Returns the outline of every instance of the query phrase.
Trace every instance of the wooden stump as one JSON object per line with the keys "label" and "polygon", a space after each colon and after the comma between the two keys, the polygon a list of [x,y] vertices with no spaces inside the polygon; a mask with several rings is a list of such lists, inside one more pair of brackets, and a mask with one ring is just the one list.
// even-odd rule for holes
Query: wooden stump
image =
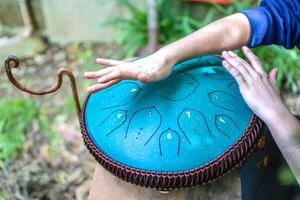
{"label": "wooden stump", "polygon": [[241,199],[240,181],[239,176],[237,170],[226,176],[217,180],[216,182],[203,186],[172,191],[166,194],[161,193],[155,189],[151,189],[137,186],[126,182],[119,179],[107,171],[101,166],[97,164],[91,185],[89,197],[90,200],[202,200],[200,199],[209,200],[230,200]]}

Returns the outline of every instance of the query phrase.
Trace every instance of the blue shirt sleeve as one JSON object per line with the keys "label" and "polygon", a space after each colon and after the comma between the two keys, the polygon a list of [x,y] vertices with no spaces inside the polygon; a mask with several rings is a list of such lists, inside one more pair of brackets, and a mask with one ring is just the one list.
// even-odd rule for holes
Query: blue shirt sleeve
{"label": "blue shirt sleeve", "polygon": [[260,45],[265,45],[274,44],[281,45],[288,49],[300,44],[300,0],[262,0],[260,6],[257,8],[242,11],[247,17],[251,25],[251,36],[250,43],[247,45],[250,47],[256,47]]}

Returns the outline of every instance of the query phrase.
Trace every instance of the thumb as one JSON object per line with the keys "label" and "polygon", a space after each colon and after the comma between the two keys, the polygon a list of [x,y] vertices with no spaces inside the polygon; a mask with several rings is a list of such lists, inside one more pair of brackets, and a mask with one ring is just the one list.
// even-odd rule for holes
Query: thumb
{"label": "thumb", "polygon": [[274,68],[270,71],[269,75],[269,79],[270,77],[271,82],[275,84],[276,82],[277,77],[278,73],[278,69],[276,68]]}

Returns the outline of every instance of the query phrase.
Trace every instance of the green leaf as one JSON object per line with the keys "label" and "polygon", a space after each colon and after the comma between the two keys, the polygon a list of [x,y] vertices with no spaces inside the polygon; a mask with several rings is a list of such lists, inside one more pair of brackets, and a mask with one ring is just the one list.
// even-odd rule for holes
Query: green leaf
{"label": "green leaf", "polygon": [[284,165],[279,168],[279,172],[278,176],[280,181],[282,185],[293,185],[297,184],[297,182],[293,174],[288,166]]}
{"label": "green leaf", "polygon": [[37,118],[37,112],[38,114],[36,102],[31,100],[21,99],[2,99],[0,102],[0,110],[2,111],[1,115],[0,124],[0,159],[11,159],[15,157],[22,150],[25,139],[25,131],[34,118]]}
{"label": "green leaf", "polygon": [[3,131],[4,125],[5,124],[5,120],[1,120],[0,123],[0,135]]}

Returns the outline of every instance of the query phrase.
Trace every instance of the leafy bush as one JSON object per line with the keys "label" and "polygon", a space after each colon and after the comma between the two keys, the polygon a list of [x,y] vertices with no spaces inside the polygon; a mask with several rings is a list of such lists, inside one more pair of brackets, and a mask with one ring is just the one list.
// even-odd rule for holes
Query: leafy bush
{"label": "leafy bush", "polygon": [[37,108],[36,102],[31,100],[22,99],[10,100],[6,99],[0,101],[0,108],[1,112],[0,123],[0,159],[4,160],[8,159],[13,158],[22,150],[25,139],[25,131],[29,124],[36,118],[38,113]]}
{"label": "leafy bush", "polygon": [[134,55],[140,47],[145,46],[143,45],[147,44],[148,39],[147,30],[147,10],[145,9],[141,9],[136,6],[128,0],[118,0],[119,3],[126,8],[129,12],[130,17],[128,18],[114,18],[105,22],[105,23],[100,25],[100,28],[107,26],[116,26],[120,28],[122,32],[121,33],[117,38],[115,42],[119,45],[124,45],[127,51],[126,56],[130,57]]}
{"label": "leafy bush", "polygon": [[17,157],[20,152],[22,152],[26,138],[26,130],[34,120],[37,120],[41,128],[46,134],[50,141],[49,150],[54,154],[58,153],[59,149],[58,147],[63,143],[63,141],[59,134],[53,131],[49,122],[48,112],[47,109],[39,108],[36,101],[28,99],[16,99],[12,100],[6,99],[0,100],[0,108],[1,112],[0,119],[0,161],[12,160]]}
{"label": "leafy bush", "polygon": [[190,16],[190,12],[188,4],[175,0],[159,0],[157,6],[157,10],[159,17],[159,42],[162,44],[173,42],[195,31],[200,27],[210,22],[212,17],[212,9],[209,13],[206,18],[201,21],[197,20]]}
{"label": "leafy bush", "polygon": [[[204,23],[198,21],[193,18],[189,16],[189,10],[187,6],[181,6],[182,4],[176,0],[157,0],[157,10],[159,17],[159,43],[163,44],[175,41],[184,36],[194,31]],[[125,18],[116,18],[109,20],[100,26],[117,26],[122,30],[121,34],[116,38],[116,43],[120,45],[125,45],[127,52],[126,56],[132,56],[136,53],[138,49],[146,45],[148,41],[147,17],[148,17],[147,9],[145,8],[140,9],[140,8],[132,3],[128,0],[118,0],[119,3],[126,8],[129,12],[129,17],[124,19]]]}

